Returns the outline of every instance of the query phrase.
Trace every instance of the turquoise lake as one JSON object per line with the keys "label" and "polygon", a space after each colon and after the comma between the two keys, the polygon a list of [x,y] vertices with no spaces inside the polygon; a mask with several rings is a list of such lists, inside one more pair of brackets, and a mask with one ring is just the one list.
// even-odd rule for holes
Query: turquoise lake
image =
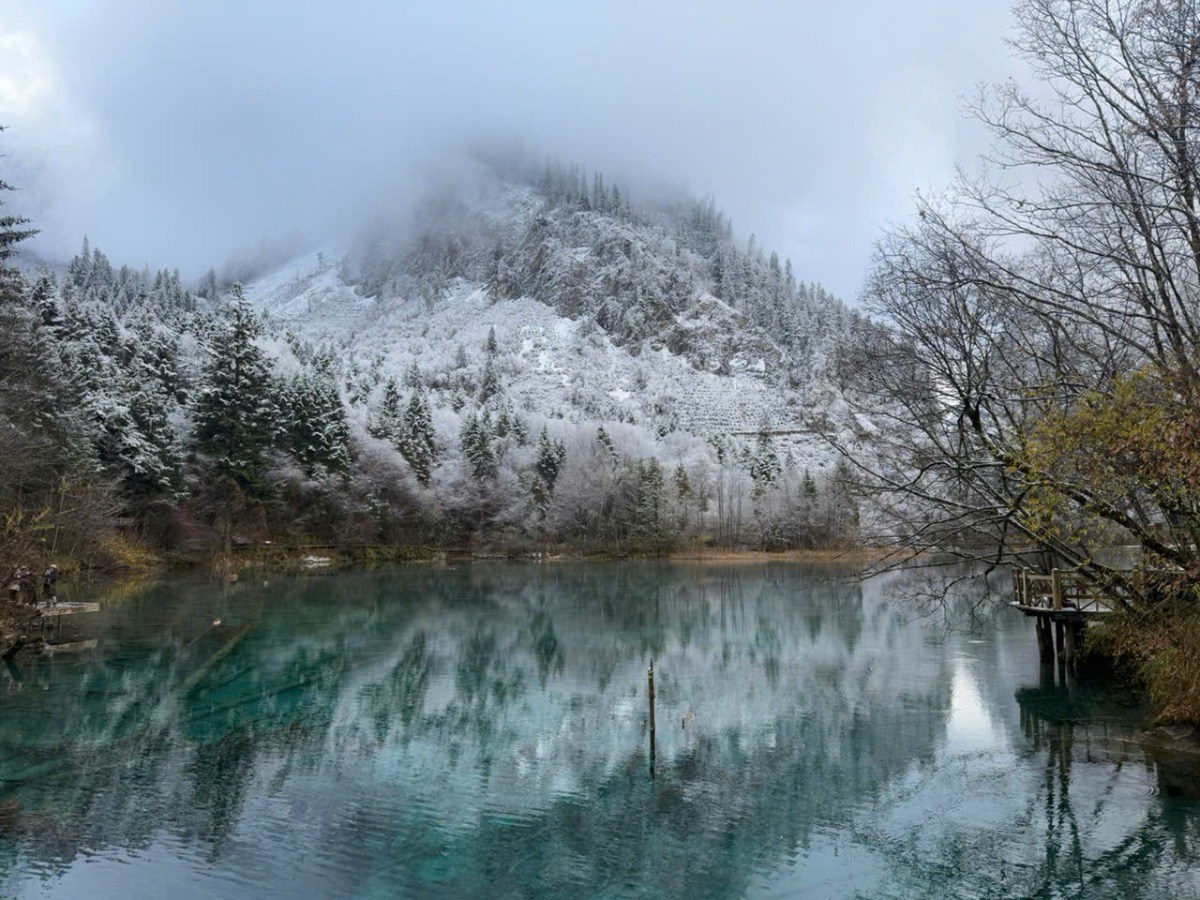
{"label": "turquoise lake", "polygon": [[[102,613],[64,620],[64,638],[95,639],[95,648],[0,665],[0,897],[109,898],[620,898],[1070,898],[1200,898],[1200,774],[1149,755],[1136,740],[1146,713],[1126,692],[1062,681],[1039,664],[1031,625],[1007,609],[973,634],[918,615],[904,575],[858,581],[831,567],[644,563],[417,566],[321,576],[244,575],[234,584],[185,578],[105,599]],[[656,684],[656,754],[650,771],[646,670],[653,659]]]}

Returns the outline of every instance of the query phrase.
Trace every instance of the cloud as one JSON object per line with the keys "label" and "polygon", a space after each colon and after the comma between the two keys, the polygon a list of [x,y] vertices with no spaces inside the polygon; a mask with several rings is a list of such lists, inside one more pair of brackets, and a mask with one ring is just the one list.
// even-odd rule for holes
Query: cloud
{"label": "cloud", "polygon": [[566,0],[514,0],[508,3],[436,2],[243,3],[63,2],[39,6],[0,1],[0,121],[13,125],[12,152],[35,178],[31,193],[48,199],[43,250],[69,253],[85,231],[115,259],[199,270],[260,237],[302,230],[335,242],[384,186],[420,182],[427,162],[479,134],[510,134],[591,167],[682,183],[698,194],[711,194],[732,214],[737,231],[794,258],[800,277],[823,281],[844,295],[854,294],[879,224],[906,214],[913,189],[948,180],[954,160],[975,151],[979,138],[961,118],[958,99],[981,78],[999,79],[1011,71],[1001,37],[1009,19],[1005,0],[858,3],[758,2],[577,3]]}

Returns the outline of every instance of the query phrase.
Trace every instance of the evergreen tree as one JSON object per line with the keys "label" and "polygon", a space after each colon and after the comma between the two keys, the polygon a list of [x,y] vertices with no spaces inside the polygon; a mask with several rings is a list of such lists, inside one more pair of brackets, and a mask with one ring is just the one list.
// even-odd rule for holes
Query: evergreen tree
{"label": "evergreen tree", "polygon": [[274,436],[277,411],[272,400],[272,379],[268,361],[256,342],[263,328],[238,285],[234,285],[233,296],[213,334],[210,359],[204,368],[203,385],[196,402],[194,440],[199,450],[213,458],[220,473],[234,479],[242,488],[261,490],[267,452]]}
{"label": "evergreen tree", "polygon": [[499,377],[496,369],[493,355],[489,354],[486,360],[478,394],[478,401],[481,406],[485,404],[499,393],[500,389]]}
{"label": "evergreen tree", "polygon": [[349,468],[349,427],[345,409],[334,377],[328,366],[318,363],[313,371],[306,371],[289,379],[283,387],[280,408],[281,428],[284,445],[309,476],[324,474],[345,474]]}
{"label": "evergreen tree", "polygon": [[3,212],[4,194],[15,189],[0,178],[0,428],[20,440],[8,441],[8,448],[22,447],[42,455],[41,462],[48,482],[53,480],[52,472],[68,464],[79,464],[86,446],[78,413],[78,397],[71,397],[74,388],[59,362],[46,352],[46,343],[53,335],[38,326],[42,310],[32,307],[32,293],[24,276],[7,264],[17,244],[37,233],[23,216]]}
{"label": "evergreen tree", "polygon": [[660,462],[655,456],[640,462],[637,469],[636,518],[634,525],[635,534],[653,548],[660,549],[669,535],[665,513],[664,492],[665,479]]}
{"label": "evergreen tree", "polygon": [[539,438],[538,449],[534,469],[535,475],[532,488],[535,504],[544,509],[548,504],[566,455],[565,445],[560,441],[553,441],[549,439],[547,428],[543,426]]}
{"label": "evergreen tree", "polygon": [[609,453],[615,457],[616,453],[615,446],[610,436],[602,425],[597,429],[596,438],[597,443]]}
{"label": "evergreen tree", "polygon": [[524,421],[518,416],[513,413],[510,417],[510,430],[518,445],[522,447],[526,446],[528,442],[528,432]]}
{"label": "evergreen tree", "polygon": [[691,496],[692,490],[690,480],[687,472],[682,463],[679,463],[674,474],[674,480],[676,497],[681,500],[685,500]]}
{"label": "evergreen tree", "polygon": [[774,482],[781,472],[780,462],[774,449],[768,425],[764,423],[760,426],[754,450],[749,454],[748,465],[748,471],[755,484],[753,493],[756,497],[761,495],[770,484]]}
{"label": "evergreen tree", "polygon": [[399,438],[401,429],[400,393],[395,378],[389,378],[385,385],[384,391],[379,411],[370,424],[368,429],[370,434],[375,437],[395,441]]}
{"label": "evergreen tree", "polygon": [[482,481],[495,478],[498,468],[498,461],[492,443],[492,436],[490,432],[490,424],[486,418],[473,414],[466,421],[462,434],[462,449],[474,478]]}
{"label": "evergreen tree", "polygon": [[134,500],[175,495],[179,490],[181,455],[176,434],[170,426],[168,416],[171,401],[154,382],[136,383],[125,374],[117,374],[109,389],[88,397],[86,403],[96,427],[94,442],[96,458],[106,469],[119,477],[128,496]]}
{"label": "evergreen tree", "polygon": [[686,531],[688,525],[688,510],[693,492],[690,479],[687,472],[682,463],[678,463],[673,477],[676,497],[680,507],[680,527]]}
{"label": "evergreen tree", "polygon": [[419,393],[414,392],[404,413],[400,435],[397,444],[399,450],[409,464],[420,484],[427,486],[438,461],[438,454],[432,420],[427,403]]}

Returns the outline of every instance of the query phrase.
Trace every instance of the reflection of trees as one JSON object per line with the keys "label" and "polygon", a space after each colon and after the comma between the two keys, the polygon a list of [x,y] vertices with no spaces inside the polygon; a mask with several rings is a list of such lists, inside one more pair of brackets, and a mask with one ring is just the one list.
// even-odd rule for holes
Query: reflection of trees
{"label": "reflection of trees", "polygon": [[[317,817],[320,845],[369,858],[353,870],[381,892],[455,896],[534,893],[593,896],[597,886],[651,885],[666,895],[740,895],[754,875],[782,864],[823,833],[848,825],[865,800],[933,758],[944,731],[951,681],[944,653],[928,653],[927,637],[869,591],[816,579],[794,567],[730,568],[644,565],[486,566],[279,580],[268,587],[247,584],[151,591],[104,615],[115,642],[95,657],[35,662],[22,677],[52,687],[0,695],[0,777],[21,810],[11,830],[22,844],[69,861],[77,849],[148,846],[163,830],[206,848],[211,859],[225,859],[241,828],[254,835],[252,798],[266,794],[314,809],[349,811]],[[644,672],[651,654],[659,672],[659,779],[645,778]],[[1070,860],[1070,819],[1057,793],[1050,802],[1062,840],[1056,860]],[[213,663],[234,629],[251,621],[243,639]],[[51,839],[71,838],[55,852]]]}
{"label": "reflection of trees", "polygon": [[[1190,863],[1200,846],[1200,812],[1194,804],[1147,796],[1155,777],[1155,765],[1132,736],[1126,697],[1076,686],[1055,686],[1053,673],[1046,673],[1043,685],[1018,691],[1020,738],[1017,758],[977,765],[967,776],[975,788],[988,783],[997,803],[975,800],[974,820],[949,820],[933,811],[922,828],[895,831],[863,825],[861,838],[885,863],[880,887],[869,892],[872,897],[905,897],[922,894],[950,897],[1095,897],[1156,898],[1193,895],[1200,885]],[[924,786],[913,799],[932,812],[957,785]]]}

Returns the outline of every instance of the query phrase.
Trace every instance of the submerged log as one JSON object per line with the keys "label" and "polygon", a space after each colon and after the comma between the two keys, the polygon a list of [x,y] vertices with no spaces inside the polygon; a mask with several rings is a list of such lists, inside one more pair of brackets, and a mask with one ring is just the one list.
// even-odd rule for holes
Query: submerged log
{"label": "submerged log", "polygon": [[195,689],[207,674],[222,660],[236,648],[254,624],[253,619],[242,625],[212,656],[179,685],[178,690],[181,696],[185,696]]}

